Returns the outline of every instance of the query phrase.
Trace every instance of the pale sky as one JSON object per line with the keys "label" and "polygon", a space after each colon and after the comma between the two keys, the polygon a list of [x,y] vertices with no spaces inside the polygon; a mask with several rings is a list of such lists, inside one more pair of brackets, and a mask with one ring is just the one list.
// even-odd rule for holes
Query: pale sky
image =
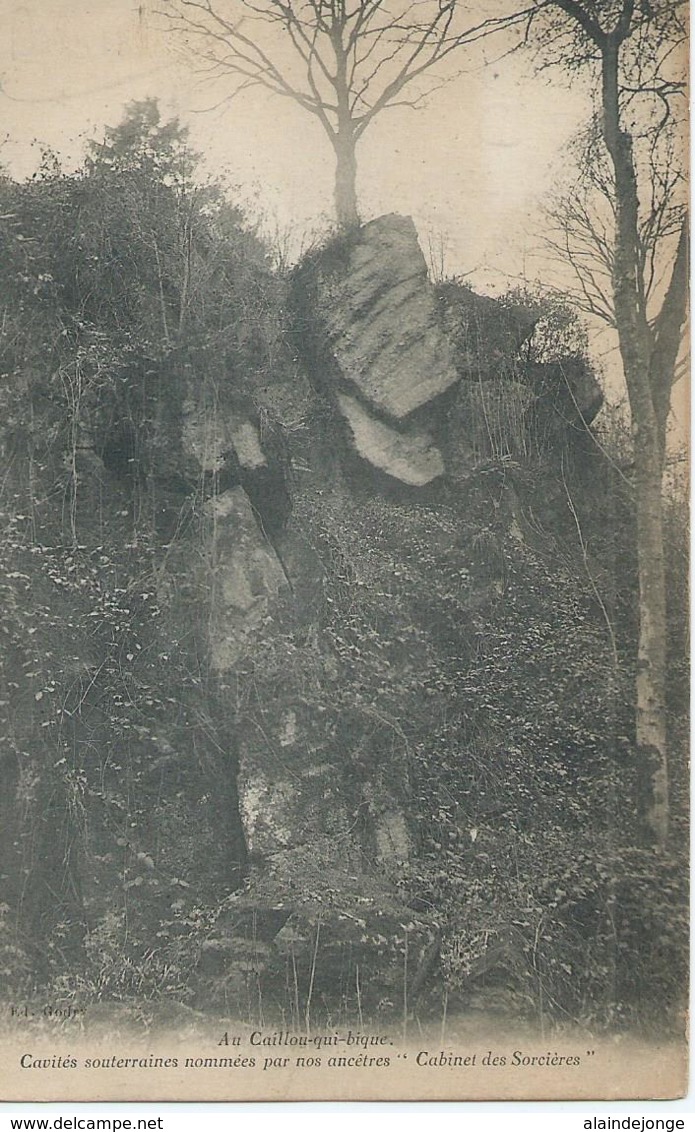
{"label": "pale sky", "polygon": [[[157,95],[165,115],[176,113],[190,126],[192,142],[213,172],[225,167],[247,200],[254,196],[282,231],[290,225],[296,234],[325,226],[331,207],[333,154],[317,122],[290,103],[259,90],[250,91],[226,108],[207,113],[198,112],[218,101],[225,88],[201,87],[187,62],[169,49],[167,36],[154,12],[155,0],[1,0],[3,36],[0,45],[0,137],[8,136],[0,157],[15,175],[24,176],[35,168],[41,143],[50,145],[70,163],[80,152],[83,140],[118,122],[127,101]],[[443,242],[448,272],[474,273],[473,279],[503,288],[507,277],[538,274],[529,260],[537,247],[536,205],[562,166],[561,154],[588,109],[584,91],[578,97],[555,80],[552,88],[531,74],[530,64],[510,59],[484,69],[478,56],[460,56],[459,62],[472,70],[431,96],[425,110],[391,109],[375,122],[361,142],[359,192],[364,219],[390,210],[414,215],[423,241]]]}

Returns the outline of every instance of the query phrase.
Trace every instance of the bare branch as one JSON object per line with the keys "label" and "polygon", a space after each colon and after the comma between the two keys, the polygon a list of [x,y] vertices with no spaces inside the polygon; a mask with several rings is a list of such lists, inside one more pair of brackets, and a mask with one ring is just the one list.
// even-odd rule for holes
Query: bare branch
{"label": "bare branch", "polygon": [[558,6],[580,25],[590,40],[600,48],[606,43],[607,36],[599,24],[582,6],[577,0],[556,0]]}

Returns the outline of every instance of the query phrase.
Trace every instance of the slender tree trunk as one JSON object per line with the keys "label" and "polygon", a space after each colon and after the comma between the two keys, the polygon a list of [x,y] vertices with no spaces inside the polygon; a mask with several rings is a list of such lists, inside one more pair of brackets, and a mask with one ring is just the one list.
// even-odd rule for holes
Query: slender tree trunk
{"label": "slender tree trunk", "polygon": [[[639,629],[636,684],[636,739],[642,782],[641,809],[650,841],[661,848],[667,839],[669,823],[668,766],[666,723],[666,592],[663,543],[662,482],[665,425],[658,418],[653,397],[651,375],[652,334],[643,305],[639,271],[637,182],[630,135],[621,129],[618,93],[618,63],[619,43],[608,37],[602,48],[604,137],[614,167],[616,195],[616,234],[613,282],[615,318],[632,417],[635,469],[639,603]],[[664,373],[660,380],[670,380]]]}
{"label": "slender tree trunk", "polygon": [[644,787],[642,807],[649,840],[661,848],[667,841],[669,826],[669,787],[666,716],[666,592],[663,535],[661,450],[656,437],[646,442],[637,430],[635,438],[635,483],[637,498],[637,534],[639,589],[639,636],[636,681],[636,731],[638,754]]}

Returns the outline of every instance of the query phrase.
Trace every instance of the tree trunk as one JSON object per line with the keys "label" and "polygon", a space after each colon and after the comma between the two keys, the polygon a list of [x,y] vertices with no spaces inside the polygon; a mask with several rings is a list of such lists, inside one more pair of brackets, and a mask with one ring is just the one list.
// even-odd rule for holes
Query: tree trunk
{"label": "tree trunk", "polygon": [[[638,195],[631,136],[621,128],[618,92],[619,43],[609,35],[602,46],[603,133],[615,174],[616,233],[613,284],[614,307],[621,355],[632,416],[635,468],[639,600],[639,627],[636,684],[636,740],[642,783],[640,806],[650,842],[661,848],[666,842],[669,824],[668,761],[666,727],[666,587],[665,582],[662,507],[662,483],[664,440],[662,424],[657,415],[651,382],[652,335],[642,300],[638,231]],[[660,379],[669,381],[669,375],[663,374]]]}
{"label": "tree trunk", "polygon": [[331,38],[336,60],[336,68],[334,82],[337,107],[337,130],[331,137],[336,156],[335,193],[336,215],[339,227],[343,230],[349,230],[358,227],[360,223],[357,206],[356,181],[356,148],[357,140],[352,113],[350,87],[348,76],[348,53],[342,38],[342,26],[338,20]]}
{"label": "tree trunk", "polygon": [[636,681],[636,738],[643,787],[641,805],[649,841],[662,848],[667,840],[669,825],[669,803],[666,706],[666,592],[663,538],[661,452],[657,437],[646,439],[637,429],[635,437],[635,483],[636,491],[639,594],[639,636]]}
{"label": "tree trunk", "polygon": [[348,230],[359,226],[359,218],[357,206],[356,181],[356,144],[352,129],[338,133],[334,141],[334,147],[336,155],[335,196],[336,217],[340,228]]}
{"label": "tree trunk", "polygon": [[616,303],[616,316],[621,342],[621,350],[633,424],[639,601],[639,621],[636,684],[636,739],[642,785],[640,805],[650,842],[662,848],[668,836],[669,816],[666,709],[666,591],[663,536],[662,487],[664,439],[661,435],[649,390],[649,358],[641,356],[642,351],[623,347],[624,339],[629,335]]}

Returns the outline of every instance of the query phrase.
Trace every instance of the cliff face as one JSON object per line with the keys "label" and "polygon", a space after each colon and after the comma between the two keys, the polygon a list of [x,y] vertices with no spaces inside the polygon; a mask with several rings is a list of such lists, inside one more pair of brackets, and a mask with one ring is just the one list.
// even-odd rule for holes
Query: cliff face
{"label": "cliff face", "polygon": [[[329,1000],[340,986],[345,1010],[361,1009],[402,993],[404,963],[407,995],[417,995],[436,953],[439,929],[435,909],[414,911],[407,895],[421,836],[413,802],[412,771],[415,749],[424,745],[438,715],[437,683],[466,662],[486,610],[498,601],[505,587],[504,555],[474,552],[476,521],[467,523],[460,489],[468,490],[467,506],[493,511],[496,543],[523,544],[515,492],[506,482],[481,482],[475,474],[481,460],[518,457],[532,441],[535,398],[531,377],[518,360],[520,347],[533,329],[530,319],[507,319],[497,352],[483,374],[470,367],[496,329],[490,300],[478,299],[476,347],[458,351],[439,297],[429,281],[411,220],[389,216],[366,225],[357,236],[310,259],[295,275],[293,300],[295,340],[310,383],[302,392],[304,414],[289,446],[291,507],[282,526],[266,530],[262,503],[253,516],[240,486],[205,505],[212,520],[205,537],[212,573],[200,592],[209,612],[208,655],[223,710],[236,722],[239,813],[248,858],[247,887],[229,898],[204,948],[207,977],[243,998],[252,979],[260,979],[279,1007],[288,1005],[286,965],[290,955],[304,981]],[[277,405],[282,395],[270,380],[258,398]],[[273,466],[254,433],[255,466]],[[227,429],[232,442],[242,426]],[[296,421],[296,405],[284,409]]]}
{"label": "cliff face", "polygon": [[[18,909],[26,938],[39,942],[65,924],[65,938],[112,963],[125,921],[140,962],[152,937],[166,950],[193,940],[199,995],[223,992],[230,1002],[243,1003],[258,984],[279,1009],[300,1011],[287,966],[308,994],[339,1000],[347,1014],[419,992],[437,950],[437,910],[408,891],[422,837],[413,802],[413,766],[455,703],[456,680],[478,646],[483,617],[506,590],[508,553],[526,541],[517,494],[498,469],[533,444],[542,378],[547,413],[557,412],[552,393],[568,389],[577,414],[590,418],[601,400],[586,371],[524,368],[519,352],[533,325],[507,312],[494,349],[495,305],[468,293],[443,300],[429,282],[412,221],[389,215],[308,260],[296,274],[291,301],[298,368],[264,375],[243,394],[222,375],[204,379],[184,368],[176,372],[175,397],[154,382],[145,420],[129,439],[99,439],[99,411],[84,432],[73,474],[73,529],[81,531],[67,583],[47,550],[36,556],[23,535],[14,540],[10,592],[17,609],[5,674],[9,745],[5,750],[8,812],[3,835],[15,878],[3,898]],[[55,635],[73,627],[72,672],[53,701]],[[16,601],[29,577],[39,599],[31,613]],[[16,687],[14,669],[35,673],[26,687]],[[13,473],[20,500],[22,462]]]}

